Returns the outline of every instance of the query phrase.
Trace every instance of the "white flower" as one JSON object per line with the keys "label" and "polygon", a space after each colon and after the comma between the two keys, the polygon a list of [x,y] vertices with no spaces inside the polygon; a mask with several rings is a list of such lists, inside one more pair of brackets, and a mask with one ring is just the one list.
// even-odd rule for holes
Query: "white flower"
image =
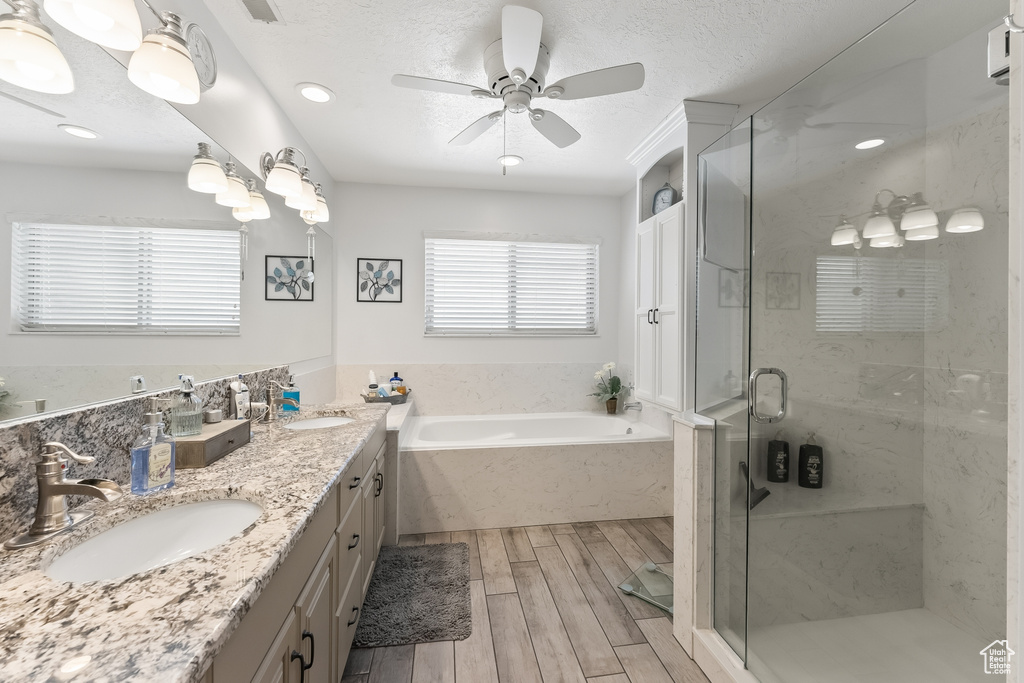
{"label": "white flower", "polygon": [[601,380],[603,376],[603,375],[602,371],[597,371],[594,376],[595,380]]}
{"label": "white flower", "polygon": [[606,363],[603,367],[603,371],[609,371],[613,370],[616,366],[614,362],[608,362],[610,363]]}

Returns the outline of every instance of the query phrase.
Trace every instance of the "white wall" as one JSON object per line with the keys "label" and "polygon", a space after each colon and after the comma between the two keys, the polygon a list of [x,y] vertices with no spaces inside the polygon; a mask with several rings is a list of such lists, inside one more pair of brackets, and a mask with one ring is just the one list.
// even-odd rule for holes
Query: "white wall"
{"label": "white wall", "polygon": [[619,218],[621,225],[619,242],[617,246],[620,264],[619,291],[619,307],[618,312],[620,323],[618,333],[618,349],[621,374],[623,381],[627,383],[635,381],[634,375],[635,349],[634,318],[636,307],[636,269],[637,189],[635,187],[621,198]]}

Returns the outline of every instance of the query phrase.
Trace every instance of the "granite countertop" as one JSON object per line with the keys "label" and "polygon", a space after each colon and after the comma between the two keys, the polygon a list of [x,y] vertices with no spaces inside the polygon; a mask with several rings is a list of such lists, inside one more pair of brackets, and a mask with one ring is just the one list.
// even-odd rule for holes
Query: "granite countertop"
{"label": "granite countertop", "polygon": [[[96,511],[96,516],[75,529],[37,547],[0,553],[0,666],[4,680],[39,681],[198,681],[321,507],[330,491],[387,411],[387,404],[304,406],[297,419],[342,414],[357,420],[345,426],[315,430],[286,430],[286,418],[273,425],[253,425],[253,441],[206,468],[177,471],[174,488],[144,497],[127,494],[111,504],[91,500],[85,507]],[[253,527],[216,548],[167,566],[123,579],[77,584],[63,583],[48,578],[41,572],[60,552],[125,520],[176,504],[228,497],[260,502],[265,511]],[[75,675],[59,671],[69,661],[87,655],[92,660]]]}

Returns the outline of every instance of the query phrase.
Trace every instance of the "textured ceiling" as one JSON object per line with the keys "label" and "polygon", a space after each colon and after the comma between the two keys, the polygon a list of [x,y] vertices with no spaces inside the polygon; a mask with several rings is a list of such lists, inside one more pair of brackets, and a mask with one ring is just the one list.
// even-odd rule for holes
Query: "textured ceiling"
{"label": "textured ceiling", "polygon": [[[581,101],[544,101],[543,106],[563,117],[583,135],[578,143],[561,151],[537,134],[523,115],[507,117],[507,149],[527,159],[503,178],[495,158],[502,153],[502,127],[500,123],[467,147],[449,147],[447,142],[476,119],[497,108],[494,101],[396,88],[389,83],[393,73],[405,73],[484,86],[483,50],[500,35],[501,1],[489,0],[276,0],[283,24],[254,23],[239,0],[205,0],[208,7],[337,180],[363,182],[619,195],[629,189],[635,177],[624,156],[685,98],[747,104],[773,98],[903,7],[906,0],[517,0],[544,14],[543,41],[552,54],[548,83],[573,74],[640,60],[646,67],[647,81],[640,91]],[[297,95],[295,85],[305,80],[325,84],[339,96],[326,106],[309,103]]]}

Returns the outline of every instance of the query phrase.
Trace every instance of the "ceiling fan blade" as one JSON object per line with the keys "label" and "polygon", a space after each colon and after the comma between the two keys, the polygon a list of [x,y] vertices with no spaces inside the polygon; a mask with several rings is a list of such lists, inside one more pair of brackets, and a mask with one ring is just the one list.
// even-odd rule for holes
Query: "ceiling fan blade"
{"label": "ceiling fan blade", "polygon": [[643,86],[645,79],[645,71],[642,63],[631,63],[567,77],[547,87],[544,93],[547,97],[565,100],[574,100],[626,92],[638,89]]}
{"label": "ceiling fan blade", "polygon": [[471,143],[488,130],[501,118],[504,110],[499,110],[480,118],[452,139],[448,144],[459,146]]}
{"label": "ceiling fan blade", "polygon": [[[536,109],[531,112],[530,120],[534,128],[555,145],[560,148],[568,147],[580,139],[581,135],[570,125],[561,118],[550,111]],[[544,115],[538,120],[533,117],[537,113]]]}
{"label": "ceiling fan blade", "polygon": [[391,78],[392,85],[414,89],[460,95],[466,95],[484,98],[492,98],[497,97],[488,90],[475,86],[453,82],[422,77],[397,74]]}
{"label": "ceiling fan blade", "polygon": [[502,52],[504,65],[510,77],[517,85],[525,82],[534,73],[539,53],[543,20],[543,16],[534,10],[519,6],[509,5],[502,8]]}

